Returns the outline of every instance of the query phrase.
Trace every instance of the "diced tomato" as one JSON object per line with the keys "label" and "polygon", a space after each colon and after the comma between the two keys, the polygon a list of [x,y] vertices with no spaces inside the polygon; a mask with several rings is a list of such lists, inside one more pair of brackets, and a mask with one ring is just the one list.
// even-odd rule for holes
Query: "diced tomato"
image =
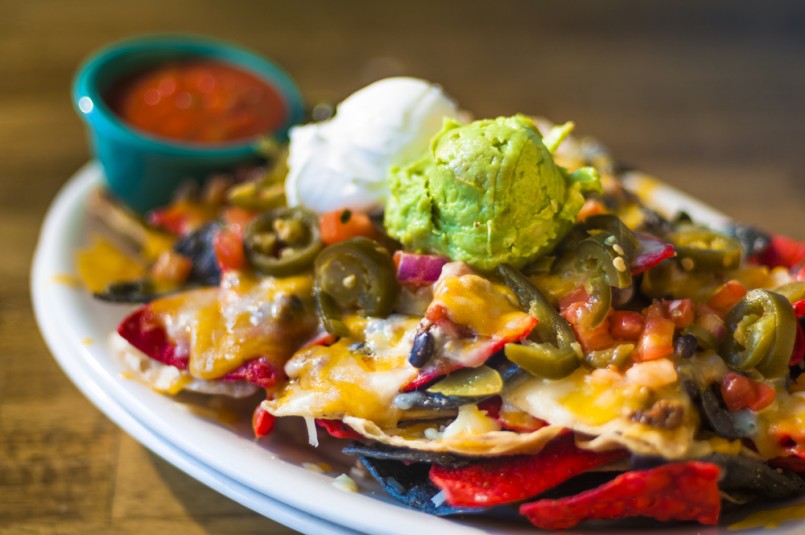
{"label": "diced tomato", "polygon": [[643,331],[638,342],[636,354],[637,360],[642,361],[653,360],[671,356],[674,352],[673,342],[675,327],[673,321],[665,318],[659,304],[655,303],[654,305],[650,306],[646,314]]}
{"label": "diced tomato", "polygon": [[685,328],[693,322],[695,318],[695,305],[691,299],[680,299],[678,300],[663,301],[666,317],[672,321],[677,329],[681,329]]}
{"label": "diced tomato", "polygon": [[721,389],[722,396],[728,409],[732,411],[737,411],[747,408],[756,412],[770,405],[776,399],[776,391],[771,387],[763,383],[758,382],[738,373],[730,372],[724,378],[722,382]]}
{"label": "diced tomato", "polygon": [[707,303],[708,306],[722,315],[726,314],[732,307],[746,295],[747,291],[746,287],[740,282],[736,280],[729,280],[717,290],[710,298]]}
{"label": "diced tomato", "polygon": [[586,302],[575,302],[568,306],[561,314],[570,324],[584,353],[607,348],[615,344],[615,340],[610,333],[610,322],[608,318],[595,327],[588,327],[584,325],[584,318],[589,312]]}
{"label": "diced tomato", "polygon": [[179,200],[164,208],[153,210],[147,214],[147,219],[150,224],[167,231],[174,235],[183,236],[199,228],[216,217],[217,213],[217,207],[190,200]]}
{"label": "diced tomato", "polygon": [[632,311],[614,311],[610,316],[610,331],[613,337],[624,340],[630,340],[634,341],[638,340],[642,332],[644,325],[644,318],[640,313]]}
{"label": "diced tomato", "polygon": [[596,199],[587,199],[577,215],[577,221],[582,222],[592,216],[602,214],[607,212],[606,206],[601,202]]}
{"label": "diced tomato", "polygon": [[321,215],[319,219],[320,229],[322,241],[328,245],[340,242],[352,238],[360,236],[371,238],[377,237],[377,232],[371,220],[367,214],[346,209],[339,209]]}
{"label": "diced tomato", "polygon": [[575,303],[584,302],[588,301],[588,296],[583,287],[579,287],[565,295],[560,298],[558,304],[561,311],[563,311],[571,305]]}
{"label": "diced tomato", "polygon": [[228,228],[221,228],[215,234],[213,240],[213,246],[218,264],[222,271],[238,270],[242,270],[247,266],[247,262],[244,250],[242,235],[235,231]]}
{"label": "diced tomato", "polygon": [[260,406],[258,406],[253,413],[252,422],[252,427],[255,438],[261,438],[268,435],[273,429],[276,418],[270,413]]}
{"label": "diced tomato", "polygon": [[581,289],[572,292],[560,300],[560,313],[572,327],[577,339],[585,353],[610,347],[615,344],[615,340],[610,332],[610,323],[609,316],[598,325],[593,327],[588,327],[586,319],[590,315],[589,296]]}
{"label": "diced tomato", "polygon": [[252,220],[256,217],[256,213],[240,207],[228,207],[223,214],[223,219],[227,228],[243,237],[246,228]]}

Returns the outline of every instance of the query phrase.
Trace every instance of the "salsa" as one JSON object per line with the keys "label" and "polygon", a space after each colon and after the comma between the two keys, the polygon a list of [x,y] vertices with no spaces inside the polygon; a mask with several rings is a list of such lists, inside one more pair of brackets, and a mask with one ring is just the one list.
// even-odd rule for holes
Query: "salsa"
{"label": "salsa", "polygon": [[285,107],[279,94],[273,87],[254,74],[226,63],[206,60],[189,60],[158,65],[124,78],[115,84],[105,96],[106,102],[116,114],[131,126],[157,136],[174,140],[198,143],[217,143],[243,140],[277,129],[286,119]]}

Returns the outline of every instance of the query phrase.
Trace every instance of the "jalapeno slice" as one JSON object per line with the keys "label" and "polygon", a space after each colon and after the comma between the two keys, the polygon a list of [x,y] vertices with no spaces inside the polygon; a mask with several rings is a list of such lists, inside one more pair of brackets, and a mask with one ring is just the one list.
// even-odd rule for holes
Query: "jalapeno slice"
{"label": "jalapeno slice", "polygon": [[338,327],[344,323],[340,318],[341,311],[352,309],[368,316],[385,317],[392,311],[399,289],[396,279],[396,268],[388,251],[372,240],[362,237],[357,237],[327,247],[316,258],[314,267],[315,275],[314,291],[317,303],[317,310],[326,329],[333,334],[344,335],[344,329]]}
{"label": "jalapeno slice", "polygon": [[504,353],[508,360],[516,364],[534,376],[554,379],[566,376],[579,366],[579,360],[572,346],[576,341],[575,335],[571,327],[539,290],[519,271],[508,265],[499,265],[495,272],[515,294],[521,306],[539,320],[530,336],[533,341],[526,341],[521,344],[505,344]]}
{"label": "jalapeno slice", "polygon": [[704,271],[733,269],[739,266],[742,254],[742,249],[739,242],[723,234],[708,229],[697,227],[684,227],[667,235],[668,239],[674,244],[681,266],[687,271]]}
{"label": "jalapeno slice", "polygon": [[487,366],[481,366],[476,368],[465,368],[451,373],[444,378],[428,388],[426,392],[459,397],[486,397],[499,394],[503,387],[503,379],[497,371]]}
{"label": "jalapeno slice", "polygon": [[722,345],[722,354],[727,362],[735,368],[742,370],[755,368],[767,378],[781,377],[788,372],[788,363],[793,350],[796,334],[796,319],[792,306],[786,298],[779,294],[761,289],[756,289],[749,292],[727,313],[726,322],[730,332]]}
{"label": "jalapeno slice", "polygon": [[779,293],[788,299],[790,303],[795,303],[801,300],[805,299],[805,281],[792,281],[781,286],[775,289],[775,293]]}
{"label": "jalapeno slice", "polygon": [[513,291],[519,302],[521,307],[539,320],[532,334],[539,342],[547,342],[559,347],[568,347],[577,340],[571,327],[552,305],[537,287],[532,284],[530,280],[519,271],[511,266],[503,264],[496,268],[496,273],[506,285]]}
{"label": "jalapeno slice", "polygon": [[598,214],[588,217],[584,222],[585,227],[588,231],[603,230],[615,237],[617,243],[623,250],[623,255],[628,265],[634,256],[639,244],[638,239],[634,232],[625,225],[620,218],[612,214]]}
{"label": "jalapeno slice", "polygon": [[596,327],[605,319],[612,305],[612,287],[623,289],[631,287],[632,278],[629,267],[630,261],[624,249],[616,236],[604,230],[579,242],[575,252],[578,270],[589,275],[585,285],[585,289],[590,298],[591,313],[585,316],[585,327]]}
{"label": "jalapeno slice", "polygon": [[247,257],[253,268],[262,274],[281,277],[288,276],[308,268],[312,265],[322,246],[319,229],[318,217],[311,211],[297,207],[292,208],[280,208],[263,213],[251,222],[244,233],[244,246]]}
{"label": "jalapeno slice", "polygon": [[600,232],[580,242],[576,250],[577,259],[580,268],[584,271],[594,273],[600,272],[608,285],[620,288],[625,288],[631,285],[632,280],[629,265],[630,261],[625,250],[615,236],[607,232]]}
{"label": "jalapeno slice", "polygon": [[534,376],[552,379],[560,379],[567,376],[579,367],[579,360],[575,351],[571,348],[558,348],[548,343],[538,344],[531,343],[521,344],[515,344],[511,343],[504,346],[504,353],[507,358]]}

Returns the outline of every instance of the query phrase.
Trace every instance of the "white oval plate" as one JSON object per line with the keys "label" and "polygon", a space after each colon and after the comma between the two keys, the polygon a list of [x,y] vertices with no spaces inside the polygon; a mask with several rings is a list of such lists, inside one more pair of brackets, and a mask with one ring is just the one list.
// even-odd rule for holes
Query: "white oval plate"
{"label": "white oval plate", "polygon": [[[53,355],[73,382],[104,413],[145,446],[191,476],[245,506],[305,533],[340,534],[358,532],[401,535],[418,532],[457,535],[492,533],[511,535],[538,532],[527,524],[477,518],[445,519],[414,511],[393,502],[371,481],[358,479],[361,493],[345,493],[332,485],[333,477],[348,472],[355,459],[341,455],[339,442],[320,437],[322,444],[317,450],[307,445],[307,435],[301,422],[283,422],[271,436],[259,442],[252,440],[247,426],[236,429],[209,418],[167,396],[160,395],[139,382],[124,377],[124,367],[106,341],[130,307],[97,302],[80,289],[64,283],[65,277],[74,273],[74,251],[86,242],[90,225],[85,208],[88,195],[103,180],[97,164],[88,164],[74,175],[53,201],[42,229],[33,264],[31,282],[34,307],[38,324]],[[654,527],[651,532],[680,535],[728,533],[724,527],[685,526]],[[747,534],[774,533],[778,535],[803,533],[805,522],[794,522],[772,531],[756,530],[738,532]],[[322,475],[304,468],[304,462],[325,463],[333,469]],[[597,529],[595,533],[639,533],[647,530],[644,524],[639,530]]]}

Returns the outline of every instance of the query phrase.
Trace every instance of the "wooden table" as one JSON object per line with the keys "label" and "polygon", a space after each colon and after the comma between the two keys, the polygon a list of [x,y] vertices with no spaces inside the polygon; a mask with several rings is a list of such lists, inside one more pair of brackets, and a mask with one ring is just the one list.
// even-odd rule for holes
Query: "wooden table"
{"label": "wooden table", "polygon": [[139,0],[129,3],[87,0],[80,2],[0,2],[0,242],[4,248],[0,270],[0,533],[286,533],[290,531],[218,495],[148,452],[109,421],[78,392],[53,361],[38,332],[29,303],[28,272],[39,226],[54,193],[89,156],[82,125],[70,106],[69,87],[72,74],[83,57],[109,41],[136,33],[177,31],[212,35],[247,45],[287,66],[310,100],[336,100],[378,77],[403,73],[437,81],[478,117],[524,112],[577,121],[579,131],[601,138],[625,161],[645,169],[742,220],[805,240],[804,150],[805,130],[805,10],[794,1],[752,6],[727,1],[656,3],[582,1],[571,9],[547,1],[469,2],[406,1],[397,3],[241,1],[216,2]]}

